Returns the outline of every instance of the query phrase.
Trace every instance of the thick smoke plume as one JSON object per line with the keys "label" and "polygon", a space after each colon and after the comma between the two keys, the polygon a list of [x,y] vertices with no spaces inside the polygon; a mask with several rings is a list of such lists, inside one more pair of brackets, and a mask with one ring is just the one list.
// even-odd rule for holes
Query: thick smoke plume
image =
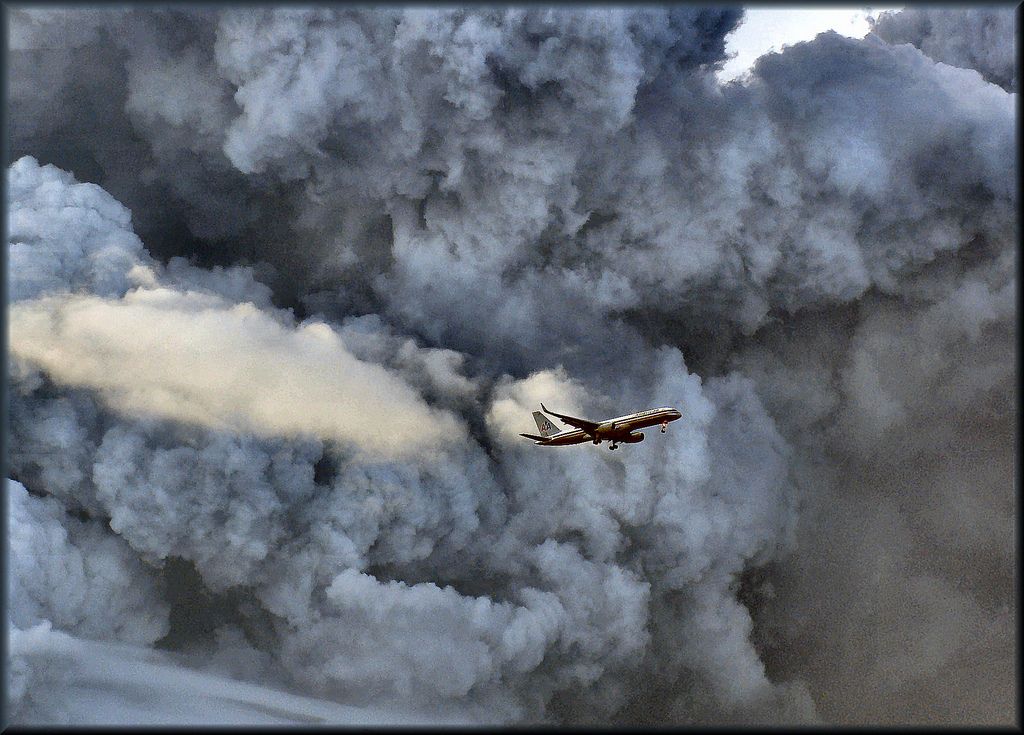
{"label": "thick smoke plume", "polygon": [[900,12],[884,12],[873,24],[873,31],[891,44],[910,43],[933,59],[954,66],[975,69],[987,80],[1011,92],[1017,92],[1016,16],[1005,7],[971,8],[946,8],[912,7]]}
{"label": "thick smoke plume", "polygon": [[[153,8],[16,8],[9,11],[8,295],[11,716],[12,722],[189,722],[814,723],[1005,723],[1014,721],[1014,476],[1016,280],[1016,82],[1011,9],[914,9],[882,17],[864,41],[827,34],[761,58],[747,81],[718,84],[726,36],[742,20],[740,9]],[[684,417],[638,446],[541,448],[521,439],[538,404],[593,418],[672,404]],[[143,668],[157,685],[143,690],[128,679]]]}

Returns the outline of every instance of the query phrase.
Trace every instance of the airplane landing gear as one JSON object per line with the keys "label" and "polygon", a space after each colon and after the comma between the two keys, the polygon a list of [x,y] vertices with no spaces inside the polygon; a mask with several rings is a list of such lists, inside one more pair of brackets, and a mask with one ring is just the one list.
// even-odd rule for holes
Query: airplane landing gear
{"label": "airplane landing gear", "polygon": [[617,448],[617,444],[612,443],[609,447],[610,450],[614,450]]}
{"label": "airplane landing gear", "polygon": [[661,424],[661,433],[666,433],[668,422],[664,420]]}

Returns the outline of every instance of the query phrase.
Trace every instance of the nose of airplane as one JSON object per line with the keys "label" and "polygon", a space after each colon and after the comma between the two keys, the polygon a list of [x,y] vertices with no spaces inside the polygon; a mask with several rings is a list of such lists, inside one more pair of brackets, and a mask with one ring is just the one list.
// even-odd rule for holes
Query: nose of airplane
{"label": "nose of airplane", "polygon": [[677,410],[673,409],[670,414],[671,419],[673,420],[681,418],[681,412]]}

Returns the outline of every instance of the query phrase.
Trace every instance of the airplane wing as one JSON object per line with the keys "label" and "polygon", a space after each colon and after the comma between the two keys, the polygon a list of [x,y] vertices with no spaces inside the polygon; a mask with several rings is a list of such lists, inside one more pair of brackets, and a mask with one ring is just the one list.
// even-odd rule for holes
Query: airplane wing
{"label": "airplane wing", "polygon": [[581,429],[588,434],[593,436],[600,424],[596,422],[556,413],[547,409],[542,402],[541,408],[547,413],[558,418],[564,423],[575,427]]}

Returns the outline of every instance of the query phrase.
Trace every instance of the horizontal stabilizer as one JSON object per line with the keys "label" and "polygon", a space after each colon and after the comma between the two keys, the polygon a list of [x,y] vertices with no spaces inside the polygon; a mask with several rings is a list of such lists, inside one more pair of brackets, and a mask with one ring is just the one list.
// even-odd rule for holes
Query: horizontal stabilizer
{"label": "horizontal stabilizer", "polygon": [[523,433],[519,435],[533,440],[540,441],[545,440],[545,437],[539,436]]}

